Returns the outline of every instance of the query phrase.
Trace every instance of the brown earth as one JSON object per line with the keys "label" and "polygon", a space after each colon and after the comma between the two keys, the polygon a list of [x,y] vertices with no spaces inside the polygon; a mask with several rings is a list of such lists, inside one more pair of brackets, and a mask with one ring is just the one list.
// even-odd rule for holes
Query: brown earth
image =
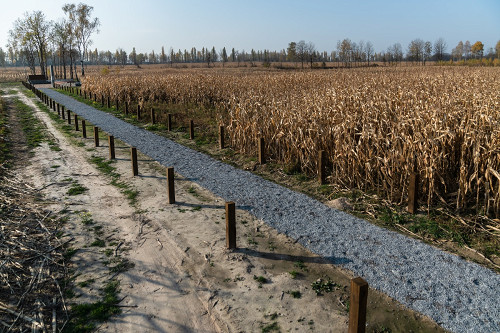
{"label": "brown earth", "polygon": [[[78,303],[95,301],[103,285],[114,277],[120,280],[122,313],[98,328],[103,332],[257,332],[278,327],[277,331],[347,332],[350,273],[313,254],[288,237],[280,234],[243,210],[237,210],[238,250],[226,250],[225,245],[224,200],[176,174],[176,204],[167,205],[164,168],[146,156],[139,155],[139,177],[131,176],[129,148],[121,142],[116,142],[116,161],[113,165],[121,176],[120,180],[139,192],[135,203],[128,200],[116,186],[111,185],[111,178],[101,173],[89,160],[92,156],[108,157],[107,143],[95,149],[92,139],[81,139],[81,133],[74,132],[77,139],[63,134],[55,123],[28,98],[21,94],[16,95],[31,107],[62,150],[53,150],[45,143],[38,147],[26,166],[16,170],[42,193],[48,209],[68,217],[66,236],[76,238],[72,245],[77,251],[73,259],[75,274],[75,297],[68,301]],[[429,319],[406,309],[382,293],[369,289],[367,332],[439,332],[444,331]],[[317,296],[310,285],[320,278],[333,281],[336,285],[333,291]],[[82,194],[70,196],[67,191],[75,182],[89,189]],[[103,247],[90,246],[97,239],[105,242]]]}

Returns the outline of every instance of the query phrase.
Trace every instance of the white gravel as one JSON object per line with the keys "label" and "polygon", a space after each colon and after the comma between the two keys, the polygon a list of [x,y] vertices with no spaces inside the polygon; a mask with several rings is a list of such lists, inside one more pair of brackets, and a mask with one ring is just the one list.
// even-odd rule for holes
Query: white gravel
{"label": "white gravel", "polygon": [[458,257],[421,242],[373,225],[363,220],[329,207],[303,194],[295,192],[250,173],[217,161],[212,158],[132,125],[50,89],[41,89],[47,95],[103,130],[137,149],[166,166],[173,166],[176,172],[188,178],[228,201],[234,201],[239,208],[246,209],[280,232],[292,237],[312,251],[366,279],[371,286],[387,294],[410,308],[430,317],[443,327],[453,332],[500,332],[500,275],[475,263],[468,262]]}

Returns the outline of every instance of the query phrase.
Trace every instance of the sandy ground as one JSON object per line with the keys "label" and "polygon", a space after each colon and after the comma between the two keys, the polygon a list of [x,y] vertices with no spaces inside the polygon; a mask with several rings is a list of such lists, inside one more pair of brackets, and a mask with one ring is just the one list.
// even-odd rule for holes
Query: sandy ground
{"label": "sandy ground", "polygon": [[[101,139],[101,147],[94,148],[92,139],[70,138],[60,133],[46,114],[37,109],[33,101],[19,94],[25,103],[32,106],[60,147],[61,151],[53,151],[46,143],[36,149],[34,157],[22,172],[44,195],[49,209],[69,217],[66,236],[76,238],[71,247],[78,249],[74,257],[76,302],[91,302],[96,300],[101,287],[112,278],[120,280],[122,313],[98,328],[103,332],[256,332],[273,323],[283,332],[294,331],[347,332],[348,313],[347,309],[350,274],[337,268],[301,247],[291,239],[279,234],[243,210],[237,210],[237,250],[226,250],[225,245],[225,222],[224,201],[176,174],[176,204],[167,204],[165,169],[144,155],[139,155],[139,176],[133,178],[130,163],[129,147],[120,142],[115,142],[117,160],[114,164],[123,181],[139,191],[136,204],[132,205],[108,177],[99,172],[88,160],[92,155],[107,157],[108,151],[107,141]],[[404,309],[384,295],[370,289],[368,327],[370,332],[379,327],[401,327],[391,331],[441,331],[428,319]],[[338,285],[333,292],[317,296],[310,284],[319,278],[330,279]],[[82,194],[71,197],[66,192],[75,181],[89,189]],[[127,266],[127,270],[115,274],[110,268],[120,264]],[[105,247],[90,246],[97,239],[104,240]],[[267,279],[263,284],[255,280],[259,275]],[[92,220],[92,224],[83,224],[84,220]]]}

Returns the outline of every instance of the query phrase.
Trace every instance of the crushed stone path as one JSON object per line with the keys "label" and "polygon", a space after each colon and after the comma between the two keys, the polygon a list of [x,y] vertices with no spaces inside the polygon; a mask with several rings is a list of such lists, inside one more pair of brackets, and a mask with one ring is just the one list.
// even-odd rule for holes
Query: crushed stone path
{"label": "crushed stone path", "polygon": [[467,261],[422,242],[382,228],[338,210],[328,207],[319,201],[266,180],[249,172],[232,167],[215,159],[123,121],[51,89],[40,89],[48,96],[109,134],[134,147],[164,166],[174,167],[176,172],[186,177],[226,200],[235,202],[238,208],[246,209],[279,232],[291,237],[312,251],[366,279],[369,284],[405,305],[431,318],[444,328],[454,332],[500,332],[500,275],[490,269]]}

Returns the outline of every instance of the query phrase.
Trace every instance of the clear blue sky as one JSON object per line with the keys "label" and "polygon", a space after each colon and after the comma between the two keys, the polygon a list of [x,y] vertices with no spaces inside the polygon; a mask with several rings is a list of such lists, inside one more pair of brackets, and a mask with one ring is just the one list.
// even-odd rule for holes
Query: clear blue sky
{"label": "clear blue sky", "polygon": [[[172,46],[175,50],[216,46],[216,50],[234,48],[238,50],[264,49],[275,50],[286,49],[289,42],[302,40],[313,42],[319,52],[335,50],[337,41],[348,38],[356,42],[370,40],[378,52],[399,41],[405,50],[412,39],[419,38],[433,42],[441,36],[447,41],[447,53],[461,40],[482,41],[486,51],[500,40],[500,0],[396,0],[376,1],[360,0],[356,1],[324,0],[309,1],[283,0],[230,1],[224,0],[164,0],[87,0],[83,2],[94,7],[94,16],[101,20],[100,34],[93,36],[94,43],[92,48],[114,51],[120,47],[129,53],[135,45],[137,52],[159,51],[163,45],[166,51]],[[77,3],[81,1],[38,0],[0,0],[0,46],[5,49],[8,39],[8,32],[14,21],[26,11],[42,10],[50,21],[64,17],[61,7],[65,3]]]}

